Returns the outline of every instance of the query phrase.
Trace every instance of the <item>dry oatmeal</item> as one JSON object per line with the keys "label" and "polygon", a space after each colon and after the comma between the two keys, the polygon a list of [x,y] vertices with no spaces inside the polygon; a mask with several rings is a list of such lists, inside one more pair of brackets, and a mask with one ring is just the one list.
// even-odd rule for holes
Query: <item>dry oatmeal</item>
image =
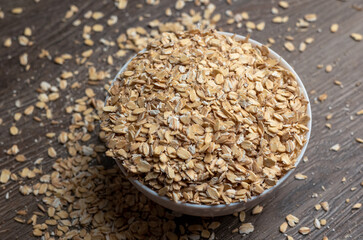
{"label": "dry oatmeal", "polygon": [[139,53],[132,61],[109,90],[110,96],[104,109],[102,128],[109,149],[106,154],[118,160],[128,173],[159,193],[175,201],[208,204],[217,204],[244,201],[275,185],[286,172],[292,169],[301,149],[306,141],[307,125],[309,118],[306,113],[308,101],[304,98],[292,73],[280,66],[278,60],[268,57],[269,50],[265,47],[257,48],[245,41],[237,41],[232,37],[223,36],[214,31],[202,32],[195,30],[179,34],[163,33],[161,39],[152,42],[143,53]]}

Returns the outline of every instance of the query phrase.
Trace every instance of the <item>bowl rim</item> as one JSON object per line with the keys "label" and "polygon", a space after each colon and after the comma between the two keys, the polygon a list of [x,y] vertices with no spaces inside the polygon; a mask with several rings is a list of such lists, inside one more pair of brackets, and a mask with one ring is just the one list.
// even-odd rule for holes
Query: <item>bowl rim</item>
{"label": "bowl rim", "polygon": [[[124,168],[121,164],[117,159],[115,160],[117,164],[120,168],[123,173],[126,177],[136,188],[148,197],[154,199],[160,199],[165,203],[175,205],[182,206],[189,209],[196,210],[207,209],[214,210],[226,208],[231,208],[246,204],[253,201],[263,197],[274,190],[280,185],[292,174],[299,164],[304,155],[308,145],[311,133],[312,125],[312,119],[311,104],[307,92],[303,83],[299,76],[295,71],[290,64],[289,64],[278,54],[274,51],[268,47],[269,52],[269,56],[278,60],[280,65],[287,69],[294,75],[295,79],[298,83],[304,97],[308,101],[307,108],[307,115],[311,118],[306,126],[310,129],[306,134],[306,142],[301,151],[295,163],[293,168],[286,173],[283,177],[279,179],[275,185],[270,188],[265,190],[259,195],[253,196],[245,201],[236,202],[228,204],[224,204],[208,205],[195,203],[179,202],[181,201],[176,202],[164,196],[160,196],[157,192],[145,185],[133,177],[129,177]],[[113,80],[110,87],[112,87],[114,83],[118,78],[119,75],[126,69],[128,65],[138,54],[146,51],[146,47],[130,58],[122,67]],[[223,32],[217,31],[217,33],[226,36],[233,37],[237,40],[244,40],[247,38],[244,36],[227,32]],[[263,46],[264,44],[250,38],[248,38],[248,42],[255,46]],[[105,101],[105,105],[109,96],[108,94]],[[169,207],[162,205],[165,207]]]}

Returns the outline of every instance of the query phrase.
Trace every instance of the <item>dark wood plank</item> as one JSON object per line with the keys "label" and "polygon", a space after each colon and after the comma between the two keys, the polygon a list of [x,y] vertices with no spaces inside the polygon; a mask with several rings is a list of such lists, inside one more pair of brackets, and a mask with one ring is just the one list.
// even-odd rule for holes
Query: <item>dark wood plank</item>
{"label": "dark wood plank", "polygon": [[[356,112],[362,109],[363,89],[363,42],[355,42],[348,36],[353,32],[363,33],[363,12],[352,8],[353,4],[362,5],[362,1],[337,1],[291,0],[289,9],[285,10],[279,9],[281,16],[290,16],[287,24],[272,24],[271,6],[277,6],[277,1],[233,1],[232,6],[221,0],[214,1],[217,7],[215,12],[223,14],[222,21],[218,23],[218,29],[247,35],[246,29],[226,24],[225,10],[230,9],[235,13],[248,11],[253,22],[266,21],[266,29],[261,32],[254,31],[250,36],[254,39],[266,43],[268,37],[273,37],[277,42],[271,47],[290,63],[301,77],[308,91],[315,90],[310,95],[313,113],[313,127],[311,139],[306,155],[310,161],[301,163],[296,170],[308,176],[306,181],[298,181],[292,176],[263,203],[264,209],[263,213],[257,216],[250,216],[250,210],[246,221],[254,223],[255,231],[246,237],[230,232],[240,225],[239,220],[231,215],[214,219],[222,222],[222,226],[216,230],[216,239],[285,239],[278,229],[287,214],[292,214],[300,218],[299,227],[304,226],[311,227],[312,233],[303,238],[298,232],[298,227],[286,231],[296,239],[322,239],[324,235],[332,239],[363,239],[363,217],[362,210],[351,211],[352,204],[363,201],[362,187],[360,183],[362,179],[363,167],[362,160],[363,146],[353,139],[357,137],[363,138],[362,116],[356,116]],[[3,120],[0,130],[0,170],[7,168],[16,173],[25,167],[33,168],[36,158],[45,157],[42,167],[44,172],[50,172],[53,160],[46,157],[47,148],[51,145],[51,141],[44,136],[47,131],[59,132],[70,123],[70,116],[63,113],[67,103],[65,95],[76,97],[86,89],[87,67],[68,64],[61,67],[46,60],[36,58],[41,49],[48,49],[53,57],[63,53],[70,53],[76,55],[90,48],[82,44],[81,29],[84,24],[96,23],[93,19],[86,21],[82,17],[88,10],[101,11],[106,15],[100,22],[105,23],[109,16],[116,14],[119,18],[118,24],[92,36],[95,42],[94,53],[90,60],[100,69],[109,70],[111,77],[115,75],[118,68],[124,64],[127,58],[115,59],[115,67],[110,68],[105,62],[107,56],[117,51],[117,47],[107,49],[97,42],[101,37],[112,41],[129,27],[140,26],[146,27],[149,20],[158,19],[164,22],[174,20],[180,16],[180,11],[169,18],[164,15],[165,8],[174,6],[173,1],[161,1],[160,6],[146,6],[142,0],[130,1],[126,10],[119,10],[115,8],[112,1],[57,1],[53,0],[36,2],[21,0],[17,1],[1,1],[0,6],[6,17],[0,21],[1,43],[7,37],[12,37],[13,46],[9,48],[0,47],[0,116]],[[60,110],[53,112],[54,118],[61,121],[54,125],[47,121],[41,124],[33,120],[31,116],[25,116],[16,124],[23,133],[17,136],[10,136],[8,128],[13,124],[13,113],[22,111],[28,106],[35,103],[36,90],[42,80],[56,84],[56,79],[64,69],[80,71],[78,76],[71,79],[68,84],[78,81],[82,83],[82,88],[74,90],[67,90],[61,99],[50,105]],[[23,196],[18,192],[19,184],[10,180],[7,184],[0,185],[0,239],[31,239],[32,226],[16,223],[13,219],[17,210],[28,209],[30,213],[36,210],[40,199],[33,196]],[[284,37],[288,35],[294,36],[295,46],[308,37],[314,37],[315,41],[302,54],[297,51],[290,53],[283,48]],[[316,13],[319,19],[304,32],[295,27],[296,20],[308,13]],[[34,45],[30,47],[19,46],[16,37],[22,34],[25,27],[32,27]],[[29,159],[24,163],[18,163],[4,152],[14,144],[18,144],[20,151]],[[175,219],[177,223],[183,225],[211,220],[187,216]],[[25,71],[19,64],[19,55],[25,52],[29,53],[30,71]],[[79,7],[79,12],[67,22],[62,20],[71,3]],[[330,212],[314,211],[314,205],[322,201],[328,201],[330,205]],[[314,217],[327,219],[327,225],[318,230],[314,229],[313,222]],[[315,67],[319,64],[332,64],[334,68],[331,74]],[[331,131],[325,127],[325,116],[329,113],[333,114]],[[19,6],[24,7],[24,12],[20,15],[12,15],[9,10]],[[339,23],[339,31],[333,35],[328,29],[332,23]],[[66,156],[64,146],[53,144],[60,156]],[[328,93],[328,99],[320,104],[316,99],[322,93]],[[337,143],[341,144],[341,150],[337,152],[329,151],[330,147]],[[78,18],[83,20],[81,26],[76,28],[71,23]],[[104,97],[102,86],[98,86],[97,93],[100,98]],[[192,3],[188,3],[183,12],[196,7]],[[333,85],[334,80],[340,80],[345,87]],[[151,14],[142,21],[138,21],[138,16]],[[35,181],[24,179],[22,183],[30,184]],[[20,100],[21,108],[15,106],[15,100]],[[34,116],[41,116],[41,111],[35,110]],[[144,8],[136,8],[138,3],[143,3]],[[93,136],[92,142],[98,143],[97,137]],[[344,183],[340,182],[343,177],[348,180]],[[9,200],[4,199],[9,192]],[[316,192],[317,198],[311,197]],[[349,198],[350,204],[344,201]],[[352,187],[358,188],[351,192]]]}

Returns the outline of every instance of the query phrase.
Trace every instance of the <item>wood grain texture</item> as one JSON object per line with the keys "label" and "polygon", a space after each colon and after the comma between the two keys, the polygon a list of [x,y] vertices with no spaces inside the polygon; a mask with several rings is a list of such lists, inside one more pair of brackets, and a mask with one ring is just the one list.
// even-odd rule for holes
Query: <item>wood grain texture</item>
{"label": "wood grain texture", "polygon": [[[288,229],[287,233],[297,239],[322,239],[324,235],[332,239],[363,239],[363,209],[351,211],[353,204],[363,201],[363,191],[360,183],[363,179],[363,145],[353,140],[357,137],[363,138],[363,117],[354,114],[363,108],[363,42],[355,42],[349,36],[351,32],[363,33],[363,12],[351,7],[355,4],[363,6],[361,0],[343,1],[291,0],[289,8],[285,10],[279,9],[281,16],[290,16],[287,24],[272,24],[271,6],[277,6],[277,1],[240,1],[229,5],[224,1],[214,1],[217,13],[224,15],[218,25],[218,29],[246,35],[246,28],[237,29],[234,25],[226,24],[225,10],[230,9],[235,13],[245,11],[249,12],[251,20],[256,23],[266,21],[266,28],[263,32],[253,31],[251,38],[266,43],[268,37],[273,37],[277,42],[271,47],[293,66],[303,81],[308,92],[316,91],[309,96],[312,103],[313,121],[312,135],[306,154],[309,160],[300,164],[295,173],[300,172],[308,176],[307,180],[297,182],[292,175],[263,203],[264,209],[262,214],[253,217],[248,210],[246,222],[252,222],[256,231],[244,237],[230,232],[240,225],[238,218],[231,216],[220,217],[214,220],[221,221],[222,226],[216,230],[216,239],[282,239],[286,238],[278,230],[286,215],[291,213],[301,219],[298,227]],[[9,127],[14,123],[13,114],[17,112],[23,112],[26,107],[36,102],[35,91],[41,81],[56,83],[56,79],[64,68],[37,57],[41,49],[48,49],[52,56],[64,53],[78,54],[90,48],[82,44],[81,29],[85,23],[95,23],[94,20],[85,21],[82,17],[87,10],[101,11],[106,15],[100,22],[104,23],[112,15],[118,15],[119,22],[114,26],[94,35],[92,39],[97,42],[102,38],[113,40],[129,27],[138,26],[146,27],[148,22],[154,19],[159,19],[163,22],[177,18],[179,13],[169,17],[164,15],[165,8],[174,6],[174,2],[164,0],[157,6],[135,7],[139,3],[145,3],[140,0],[130,0],[127,9],[122,11],[115,8],[112,1],[60,1],[50,0],[37,3],[25,0],[13,1],[0,0],[0,6],[6,17],[0,21],[0,42],[11,36],[14,44],[11,48],[0,47],[0,116],[3,120],[0,130],[0,170],[7,168],[16,173],[25,167],[33,168],[36,158],[45,157],[42,166],[44,172],[50,171],[53,160],[45,156],[51,141],[45,137],[45,133],[50,131],[59,132],[66,127],[71,118],[63,112],[68,103],[63,95],[59,101],[51,103],[53,109],[60,109],[52,113],[59,122],[52,125],[48,120],[41,123],[34,121],[31,116],[24,116],[16,125],[23,132],[17,136],[10,136]],[[16,223],[13,219],[17,210],[39,211],[37,205],[40,199],[32,196],[22,196],[18,190],[20,184],[10,180],[7,184],[0,184],[0,239],[32,239],[32,226]],[[112,77],[125,62],[127,58],[115,59],[115,67],[111,68],[104,62],[107,56],[117,51],[117,47],[107,49],[99,44],[93,47],[94,53],[90,60],[98,69],[109,70]],[[79,71],[78,76],[71,79],[69,85],[77,81],[83,84],[80,89],[66,91],[66,95],[75,97],[82,93],[86,87],[87,70],[85,66],[67,65],[68,70]],[[294,36],[295,48],[308,37],[314,37],[315,41],[302,53],[296,51],[289,53],[283,48],[284,38],[288,35]],[[296,20],[309,13],[316,13],[319,19],[304,32],[295,27]],[[25,27],[32,27],[34,45],[30,47],[18,46],[17,37],[23,33]],[[23,163],[18,163],[4,152],[15,143],[28,160]],[[198,223],[211,220],[188,216],[182,216],[175,221],[184,224]],[[79,12],[67,22],[62,20],[71,3],[79,7]],[[29,53],[30,70],[26,71],[19,64],[19,55],[25,52]],[[328,212],[314,210],[314,205],[322,201],[328,201],[331,207]],[[318,230],[314,228],[313,221],[315,217],[319,219],[323,218],[327,219],[327,225]],[[315,66],[319,64],[331,64],[335,67],[329,74]],[[312,232],[304,237],[298,233],[298,228],[303,226],[311,227]],[[333,113],[331,130],[325,127],[325,115]],[[24,12],[20,15],[12,15],[9,10],[19,6],[24,7]],[[339,31],[333,35],[328,29],[332,23],[339,23]],[[329,151],[330,147],[339,142],[342,149],[338,152]],[[328,99],[321,103],[316,99],[322,93],[328,93]],[[78,18],[82,19],[81,27],[75,28],[71,23]],[[60,155],[64,154],[63,146],[53,144]],[[103,90],[100,84],[97,95],[103,99]],[[342,81],[344,88],[334,85],[334,80]],[[151,14],[142,21],[138,21],[138,16]],[[193,8],[194,4],[188,3],[183,11]],[[20,100],[21,108],[15,106],[15,100]],[[41,111],[35,110],[34,116],[41,116]],[[34,181],[25,179],[24,183],[30,184]],[[347,180],[344,184],[340,181],[344,176]],[[9,200],[4,199],[9,192]],[[316,192],[317,198],[311,197]],[[349,197],[350,203],[344,202]],[[351,192],[352,187],[358,188]],[[92,142],[98,142],[96,137]]]}

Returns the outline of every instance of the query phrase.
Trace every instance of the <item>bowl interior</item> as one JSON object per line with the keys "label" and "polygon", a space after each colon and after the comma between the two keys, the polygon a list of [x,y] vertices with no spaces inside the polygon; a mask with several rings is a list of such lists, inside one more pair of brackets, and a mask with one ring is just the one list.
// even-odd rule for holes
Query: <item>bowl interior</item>
{"label": "bowl interior", "polygon": [[[150,188],[144,185],[136,179],[129,177],[130,182],[140,191],[153,201],[165,207],[178,212],[190,215],[201,216],[210,216],[208,217],[227,215],[248,208],[254,204],[272,191],[288,178],[301,161],[307,147],[310,137],[312,123],[311,112],[311,107],[307,92],[300,78],[294,70],[282,57],[269,48],[269,56],[279,60],[280,65],[289,70],[294,75],[296,80],[298,83],[305,98],[308,102],[307,109],[307,113],[310,118],[308,125],[309,130],[306,135],[306,142],[299,155],[294,165],[296,167],[288,172],[272,187],[266,190],[261,194],[257,196],[253,196],[246,202],[241,202],[228,204],[210,205],[195,204],[189,203],[175,202],[164,196],[161,196],[156,192]],[[244,36],[226,32],[218,32],[221,34],[227,36],[234,36],[236,40],[245,40]],[[113,81],[112,85],[121,73],[126,70],[127,66],[133,58],[132,56],[120,70]],[[263,44],[249,38],[249,42],[254,46],[262,46]],[[116,161],[125,176],[128,176],[122,165],[117,161]],[[139,52],[140,53],[145,52],[145,49]]]}

